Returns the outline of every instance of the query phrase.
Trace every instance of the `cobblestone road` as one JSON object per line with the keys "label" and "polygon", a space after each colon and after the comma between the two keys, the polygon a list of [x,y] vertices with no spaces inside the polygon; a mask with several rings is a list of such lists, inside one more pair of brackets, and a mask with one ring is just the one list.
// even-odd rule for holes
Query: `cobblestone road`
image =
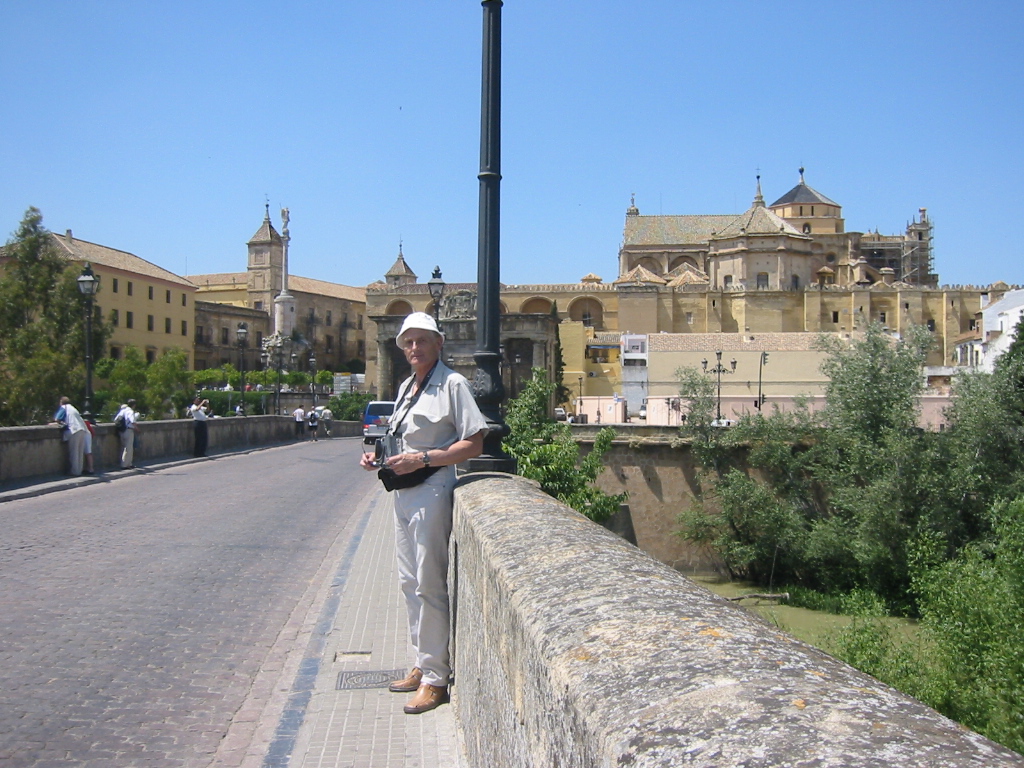
{"label": "cobblestone road", "polygon": [[315,589],[318,573],[347,520],[376,480],[356,466],[361,441],[349,439],[292,445],[160,469],[40,497],[0,504],[0,766],[13,768],[55,766],[209,766],[241,706],[253,707],[253,683],[284,629]]}

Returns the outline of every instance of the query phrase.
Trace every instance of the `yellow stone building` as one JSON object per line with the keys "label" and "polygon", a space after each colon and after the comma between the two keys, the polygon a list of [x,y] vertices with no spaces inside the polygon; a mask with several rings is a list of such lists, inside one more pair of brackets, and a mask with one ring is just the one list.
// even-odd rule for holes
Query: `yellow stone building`
{"label": "yellow stone building", "polygon": [[133,254],[75,238],[70,229],[63,235],[51,233],[50,237],[57,251],[67,259],[83,265],[89,262],[100,281],[100,288],[94,299],[99,313],[113,327],[107,350],[98,355],[119,359],[128,345],[137,347],[150,363],[170,347],[185,350],[191,367],[193,356],[193,334],[195,287],[191,282]]}
{"label": "yellow stone building", "polygon": [[[654,337],[665,335],[707,335],[753,351],[752,360],[769,347],[784,356],[772,362],[799,375],[784,388],[789,391],[821,392],[819,357],[808,348],[806,339],[825,332],[847,337],[876,322],[898,334],[913,324],[930,328],[936,340],[928,361],[934,379],[945,381],[956,362],[956,341],[974,331],[979,310],[1004,292],[997,286],[940,287],[932,266],[932,224],[923,208],[902,235],[847,232],[841,206],[807,185],[801,168],[799,184],[770,205],[765,205],[759,178],[751,207],[739,215],[643,216],[633,202],[627,210],[616,278],[609,283],[590,273],[574,284],[501,285],[501,305],[506,366],[514,365],[509,349],[523,349],[504,326],[511,318],[554,317],[564,365],[562,382],[576,396],[626,395],[635,413],[642,399],[657,388],[645,367],[657,369],[657,383],[694,355]],[[397,367],[393,364],[395,321],[412,311],[432,311],[432,299],[401,253],[384,280],[367,287],[367,305],[369,349],[367,377],[384,397],[393,391]],[[625,338],[650,338],[649,354],[624,361]],[[723,393],[749,399],[749,374],[723,382]],[[534,344],[528,364],[553,369],[551,353]],[[463,303],[476,301],[474,283],[455,287]],[[442,302],[442,325],[452,290],[450,285]],[[784,353],[795,344],[793,362],[787,364]]]}

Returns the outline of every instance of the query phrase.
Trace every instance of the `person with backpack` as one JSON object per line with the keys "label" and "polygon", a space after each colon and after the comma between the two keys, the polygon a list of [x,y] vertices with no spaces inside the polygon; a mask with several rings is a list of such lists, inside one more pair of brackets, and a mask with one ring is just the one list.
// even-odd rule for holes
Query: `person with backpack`
{"label": "person with backpack", "polygon": [[307,419],[311,438],[314,442],[318,441],[318,432],[320,415],[315,408],[311,408],[308,414]]}
{"label": "person with backpack", "polygon": [[120,465],[122,469],[136,468],[133,462],[134,456],[134,447],[138,414],[135,410],[136,401],[130,398],[120,409],[114,420],[115,427],[119,433],[122,447]]}
{"label": "person with backpack", "polygon": [[87,424],[78,411],[71,403],[69,397],[60,397],[59,407],[54,416],[54,422],[61,425],[63,432],[63,438],[68,446],[71,476],[78,476],[82,475],[86,440],[88,433]]}

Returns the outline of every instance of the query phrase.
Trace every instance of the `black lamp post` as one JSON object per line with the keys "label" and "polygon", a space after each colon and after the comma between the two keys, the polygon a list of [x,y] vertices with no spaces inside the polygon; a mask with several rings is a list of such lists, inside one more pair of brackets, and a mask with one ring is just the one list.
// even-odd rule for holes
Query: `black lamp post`
{"label": "black lamp post", "polygon": [[311,391],[313,395],[313,405],[315,409],[317,404],[316,377],[317,372],[316,367],[317,362],[315,356],[315,350],[310,350],[309,364],[311,375]]}
{"label": "black lamp post", "polygon": [[702,366],[705,373],[713,373],[717,375],[717,394],[716,417],[716,422],[720,425],[722,420],[721,409],[721,380],[722,374],[734,373],[737,366],[737,362],[734,358],[731,362],[731,370],[726,368],[722,364],[722,351],[716,351],[717,364],[709,370],[707,359],[702,360]]}
{"label": "black lamp post", "polygon": [[91,411],[93,363],[92,359],[92,327],[93,305],[94,296],[99,288],[99,278],[93,272],[90,263],[86,263],[81,275],[77,279],[78,289],[86,300],[85,356],[86,368],[86,382],[85,397],[83,405],[83,416],[89,423],[94,423],[94,417]]}
{"label": "black lamp post", "polygon": [[500,331],[500,194],[501,14],[502,0],[483,0],[481,127],[479,187],[478,266],[477,292],[478,296],[476,332],[477,349],[474,353],[476,368],[473,384],[475,398],[489,426],[482,455],[468,463],[471,471],[515,472],[515,462],[502,450],[501,442],[508,433],[508,428],[501,416],[501,405],[505,397],[501,374]]}
{"label": "black lamp post", "polygon": [[431,278],[427,283],[429,293],[433,301],[433,314],[435,321],[439,321],[440,304],[445,291],[446,285],[442,278],[442,274],[439,266],[435,266]]}
{"label": "black lamp post", "polygon": [[758,398],[755,405],[758,410],[761,410],[765,400],[762,390],[762,372],[764,365],[766,365],[768,361],[769,353],[765,351],[760,354],[759,365],[758,390]]}
{"label": "black lamp post", "polygon": [[240,356],[240,379],[241,405],[243,416],[245,412],[245,379],[246,367],[245,350],[248,331],[247,324],[241,321],[236,328],[236,333]]}

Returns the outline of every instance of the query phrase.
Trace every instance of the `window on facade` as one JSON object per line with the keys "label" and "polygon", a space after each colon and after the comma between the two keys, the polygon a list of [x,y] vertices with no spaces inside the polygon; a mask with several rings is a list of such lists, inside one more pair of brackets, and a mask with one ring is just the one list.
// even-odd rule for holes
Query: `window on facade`
{"label": "window on facade", "polygon": [[203,343],[203,333],[204,329],[203,326],[197,325],[195,328],[195,339],[197,343]]}
{"label": "window on facade", "polygon": [[229,345],[229,329],[225,327],[222,327],[221,332],[221,345]]}
{"label": "window on facade", "polygon": [[117,360],[121,359],[122,355],[122,351],[121,347],[115,346],[110,347],[109,355],[111,359]]}
{"label": "window on facade", "polygon": [[936,327],[935,320],[933,319],[928,319],[927,324],[928,330],[934,332]]}
{"label": "window on facade", "polygon": [[974,331],[977,329],[976,319],[970,319],[969,322],[969,330]]}
{"label": "window on facade", "polygon": [[133,329],[133,312],[127,310],[126,314],[126,318],[125,327],[129,329]]}
{"label": "window on facade", "polygon": [[119,310],[115,309],[111,313],[111,324],[115,327],[119,326]]}
{"label": "window on facade", "polygon": [[757,273],[756,281],[756,285],[758,289],[767,289],[769,286],[769,276],[767,272]]}
{"label": "window on facade", "polygon": [[814,210],[814,206],[812,205],[810,209],[810,215],[813,217],[815,214]]}
{"label": "window on facade", "polygon": [[693,324],[693,313],[691,312],[687,312],[685,316],[686,318],[686,322],[689,326]]}
{"label": "window on facade", "polygon": [[133,282],[131,281],[127,281],[127,295],[132,296],[133,294]]}
{"label": "window on facade", "polygon": [[833,311],[832,314],[832,323],[838,323],[839,321],[839,312],[837,311]]}
{"label": "window on facade", "polygon": [[883,311],[879,313],[879,321],[884,324],[887,320],[887,313]]}
{"label": "window on facade", "polygon": [[802,228],[803,233],[808,235],[811,234],[812,229],[810,224],[809,223],[805,223]]}
{"label": "window on facade", "polygon": [[256,331],[256,344],[258,348],[262,348],[263,342],[263,331]]}
{"label": "window on facade", "polygon": [[332,313],[330,310],[326,311],[325,321],[325,325],[327,326],[331,326],[332,322]]}
{"label": "window on facade", "polygon": [[593,318],[591,314],[588,310],[585,310],[581,317],[582,324],[586,327],[593,327]]}
{"label": "window on facade", "polygon": [[325,338],[325,345],[327,354],[333,352],[333,337],[328,334]]}
{"label": "window on facade", "polygon": [[254,309],[258,310],[262,310],[263,308],[263,302],[261,301],[255,301],[254,304]]}
{"label": "window on facade", "polygon": [[800,279],[798,275],[791,275],[791,286],[793,290],[798,290],[800,287]]}
{"label": "window on facade", "polygon": [[[363,317],[360,313],[358,316],[358,328],[359,330],[363,330]],[[361,352],[360,355],[362,354]]]}
{"label": "window on facade", "polygon": [[172,331],[172,322],[171,318],[165,318],[165,333],[169,335]]}
{"label": "window on facade", "polygon": [[187,337],[188,333],[187,327],[188,323],[187,320],[181,320],[181,335]]}
{"label": "window on facade", "polygon": [[118,287],[119,283],[117,278],[113,278],[112,281],[112,291],[115,293],[119,292],[118,291]]}
{"label": "window on facade", "polygon": [[357,344],[357,353],[358,357],[363,358],[365,355],[365,343],[363,340],[359,340]]}
{"label": "window on facade", "polygon": [[733,275],[725,275],[723,279],[723,286],[727,288],[731,287],[733,283]]}
{"label": "window on facade", "polygon": [[149,300],[153,300],[154,296],[154,289],[151,285],[148,288],[148,296]]}
{"label": "window on facade", "polygon": [[187,307],[187,294],[183,293],[182,296],[182,305],[183,307]]}
{"label": "window on facade", "polygon": [[171,302],[171,293],[170,289],[166,289],[166,303],[170,304]]}
{"label": "window on facade", "polygon": [[155,326],[155,319],[153,315],[147,315],[147,331],[153,331]]}
{"label": "window on facade", "polygon": [[151,364],[155,362],[157,353],[155,349],[146,349],[146,359],[147,363]]}

